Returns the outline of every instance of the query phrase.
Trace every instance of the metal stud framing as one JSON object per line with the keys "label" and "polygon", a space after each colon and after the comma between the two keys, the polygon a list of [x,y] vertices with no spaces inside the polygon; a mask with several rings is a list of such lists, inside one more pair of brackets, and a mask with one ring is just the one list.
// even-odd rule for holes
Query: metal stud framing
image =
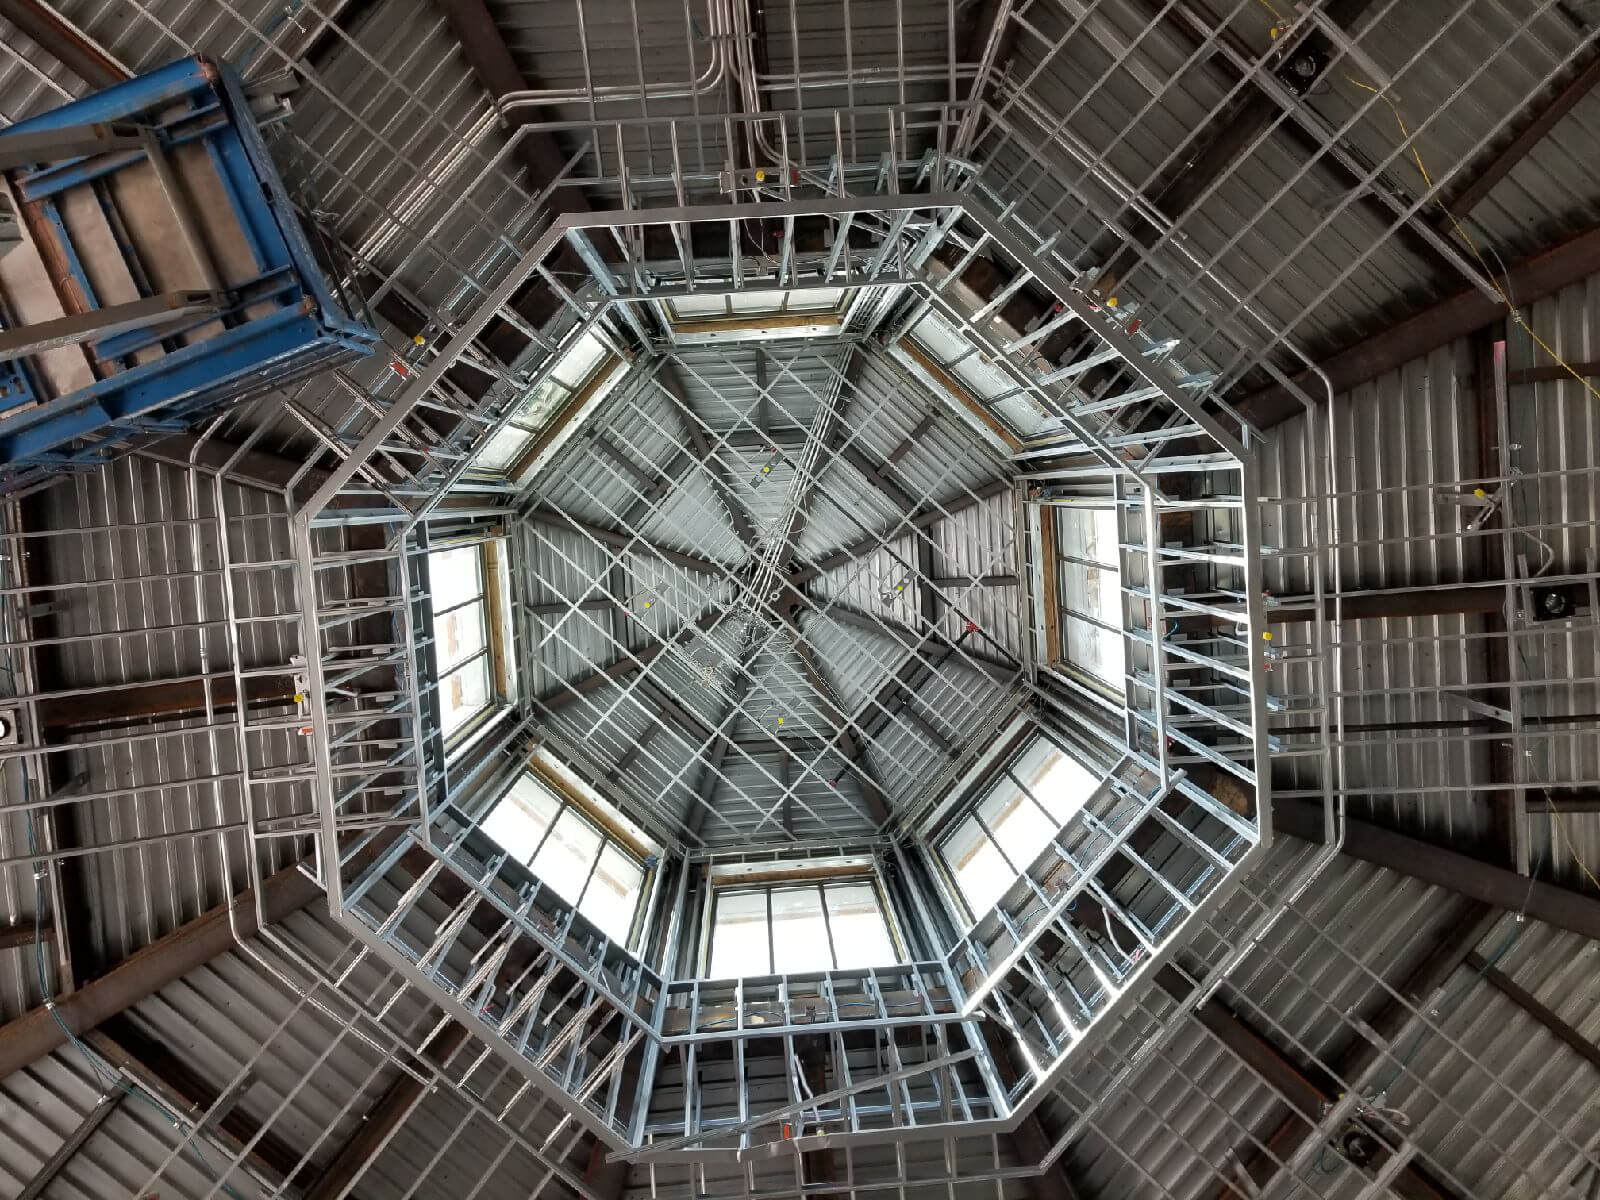
{"label": "metal stud framing", "polygon": [[[1565,1090],[1504,1069],[1471,1013],[1534,991],[1563,947],[1493,910],[1453,941],[1438,894],[1339,859],[1343,808],[1481,846],[1507,880],[1580,883],[1591,848],[1574,821],[1600,777],[1592,758],[1593,470],[1573,389],[1519,331],[1561,329],[1583,302],[1564,295],[1426,366],[1450,387],[1335,396],[1300,337],[1355,381],[1376,369],[1334,321],[1425,244],[1448,312],[1495,321],[1538,270],[1502,277],[1478,253],[1493,238],[1432,215],[1484,170],[1508,180],[1582,109],[1593,39],[1560,32],[1558,5],[1465,4],[1418,32],[1399,4],[1305,6],[1267,38],[1268,6],[1048,1],[986,5],[971,64],[900,38],[866,68],[859,4],[836,13],[845,64],[810,60],[809,13],[714,2],[608,62],[577,3],[573,57],[586,81],[484,98],[420,87],[402,44],[450,56],[434,9],[388,0],[370,26],[323,0],[281,27],[242,5],[141,0],[119,30],[86,5],[10,5],[67,69],[139,70],[194,49],[243,57],[257,81],[314,55],[274,146],[320,236],[339,240],[390,337],[390,352],[8,506],[5,579],[5,706],[32,740],[5,747],[4,866],[50,936],[13,938],[24,1009],[305,855],[345,924],[271,928],[239,953],[293,1001],[236,1072],[211,1078],[209,1113],[182,1112],[141,1193],[210,1161],[197,1189],[375,1186],[407,1121],[447,1100],[457,1129],[498,1138],[472,1170],[484,1186],[512,1161],[582,1200],[596,1200],[593,1140],[657,1195],[813,1196],[936,1188],[1004,1195],[1067,1163],[1085,1195],[1553,1194],[1600,1171],[1590,1127]],[[708,861],[846,849],[881,850],[918,905],[915,962],[877,971],[740,982],[684,978],[688,877]],[[671,926],[643,958],[604,940],[548,890],[499,863],[474,824],[535,740],[602,780],[669,845],[653,906]],[[992,913],[955,929],[915,825],[1011,714],[1024,711],[1096,761],[1103,791]],[[421,564],[433,531],[459,519],[503,530],[513,555],[514,654],[529,688],[471,755],[449,760],[433,730]],[[221,1121],[303,1020],[332,1027],[317,1064],[359,1046],[365,1080],[340,1102],[388,1133],[335,1145],[327,1131],[280,1175]],[[1045,653],[1070,564],[1043,530],[1058,505],[1088,498],[1116,508],[1124,678],[1108,688]],[[551,412],[526,406],[586,334],[618,360],[616,380]],[[74,88],[8,40],[15,118]],[[86,941],[67,937],[73,904],[101,906],[124,890],[144,900]],[[1362,434],[1411,402],[1427,410],[1396,459]],[[1274,795],[1327,845],[1264,845]],[[514,479],[472,465],[505,432],[533,434]],[[1193,140],[1244,100],[1257,118],[1224,156]],[[193,895],[142,893],[158,858],[192,865]],[[727,319],[699,335],[667,305],[720,298]],[[307,1074],[256,1127],[275,1137],[312,1089]],[[1342,916],[1384,886],[1409,923]],[[1388,365],[1438,346],[1406,327],[1383,342]],[[70,711],[105,683],[128,684],[120,710]],[[1297,95],[1287,68],[1312,45],[1319,91]],[[1441,92],[1428,72],[1492,28]],[[1276,396],[1270,442],[1236,398]],[[845,298],[824,320],[791,302],[822,289]],[[734,303],[760,291],[791,298],[746,320]],[[955,29],[955,5],[897,15]],[[1497,230],[1493,191],[1472,207]]]}

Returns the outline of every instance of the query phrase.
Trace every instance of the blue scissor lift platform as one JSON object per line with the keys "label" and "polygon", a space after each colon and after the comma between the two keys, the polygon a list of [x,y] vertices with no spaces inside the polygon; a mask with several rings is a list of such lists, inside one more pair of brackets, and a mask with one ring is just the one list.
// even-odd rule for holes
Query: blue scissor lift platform
{"label": "blue scissor lift platform", "polygon": [[178,432],[219,411],[372,351],[378,340],[359,297],[339,287],[340,270],[319,264],[256,125],[237,75],[223,63],[191,57],[0,131],[0,217],[13,220],[18,239],[0,245],[0,490],[15,490],[51,472],[104,462],[129,448],[142,436]]}

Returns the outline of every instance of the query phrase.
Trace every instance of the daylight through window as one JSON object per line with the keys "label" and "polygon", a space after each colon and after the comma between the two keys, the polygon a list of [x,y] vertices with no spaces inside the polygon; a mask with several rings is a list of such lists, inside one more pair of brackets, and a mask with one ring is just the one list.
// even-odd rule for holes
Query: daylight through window
{"label": "daylight through window", "polygon": [[441,730],[447,739],[488,708],[504,683],[496,678],[495,641],[499,636],[497,592],[501,583],[491,566],[489,543],[476,543],[430,553],[428,569],[432,600],[432,628],[437,672]]}
{"label": "daylight through window", "polygon": [[570,802],[559,797],[530,773],[523,773],[479,825],[481,829],[515,859],[527,866],[542,884],[573,906],[613,941],[627,944],[647,873],[639,857]]}
{"label": "daylight through window", "polygon": [[1095,791],[1098,779],[1053,743],[1041,737],[1033,740],[1007,767],[963,818],[939,841],[939,852],[975,918],[987,912]]}
{"label": "daylight through window", "polygon": [[1118,514],[1116,509],[1052,505],[1043,511],[1057,521],[1059,551],[1062,657],[1068,663],[1121,693],[1125,672],[1124,621],[1121,589]]}
{"label": "daylight through window", "polygon": [[769,974],[785,974],[894,964],[899,958],[875,885],[867,878],[752,887],[721,887],[714,893],[708,977],[715,978]]}

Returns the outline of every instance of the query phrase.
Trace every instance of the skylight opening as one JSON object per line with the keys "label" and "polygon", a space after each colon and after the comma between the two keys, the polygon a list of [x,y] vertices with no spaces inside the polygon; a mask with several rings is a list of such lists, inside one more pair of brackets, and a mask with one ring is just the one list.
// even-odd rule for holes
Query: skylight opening
{"label": "skylight opening", "polygon": [[[1013,433],[1022,438],[1037,437],[1063,429],[1065,423],[1023,390],[1007,371],[992,361],[944,316],[930,308],[891,345],[891,353],[924,382],[939,391],[950,393],[949,382],[965,390]],[[955,396],[956,401],[966,406],[961,396]]]}
{"label": "skylight opening", "polygon": [[1125,620],[1122,592],[1119,515],[1117,508],[1058,504],[1042,509],[1045,519],[1055,521],[1059,560],[1059,585],[1061,658],[1071,668],[1121,695],[1126,671]]}
{"label": "skylight opening", "polygon": [[447,742],[452,741],[499,702],[513,697],[514,676],[505,647],[507,639],[508,587],[502,541],[493,539],[436,551],[428,555],[428,575],[431,592],[434,665],[437,672],[440,727]]}
{"label": "skylight opening", "polygon": [[708,961],[710,978],[815,972],[892,965],[900,958],[878,890],[870,877],[857,876],[843,879],[752,887],[722,887],[713,892]]}
{"label": "skylight opening", "polygon": [[578,911],[614,942],[628,945],[648,873],[646,860],[631,846],[569,798],[560,795],[530,771],[521,774],[478,826],[516,861],[527,867],[541,882]]}
{"label": "skylight opening", "polygon": [[846,293],[842,288],[817,287],[787,290],[768,289],[708,295],[687,295],[675,297],[665,302],[670,318],[676,322],[700,321],[724,317],[826,312],[837,313],[842,308]]}
{"label": "skylight opening", "polygon": [[706,295],[681,295],[662,301],[674,343],[686,345],[834,336],[839,334],[842,313],[851,293],[841,288],[817,287],[810,288],[745,290]]}
{"label": "skylight opening", "polygon": [[1043,735],[1032,738],[938,842],[938,852],[974,919],[984,916],[1094,794],[1100,779]]}
{"label": "skylight opening", "polygon": [[520,474],[519,462],[528,446],[556,415],[575,402],[593,404],[603,400],[627,374],[626,361],[612,353],[594,332],[585,332],[576,337],[557,363],[529,392],[519,405],[510,420],[486,445],[474,462],[476,468],[499,473]]}

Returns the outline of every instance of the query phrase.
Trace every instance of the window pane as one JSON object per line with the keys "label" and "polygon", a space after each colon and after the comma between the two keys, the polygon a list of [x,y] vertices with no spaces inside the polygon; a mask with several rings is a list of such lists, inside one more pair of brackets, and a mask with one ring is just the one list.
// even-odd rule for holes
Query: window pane
{"label": "window pane", "polygon": [[1124,626],[1119,571],[1111,567],[1070,562],[1062,564],[1062,597],[1066,610],[1119,630]]}
{"label": "window pane", "polygon": [[482,831],[492,838],[514,858],[525,864],[530,860],[540,840],[559,809],[559,802],[530,776],[524,775],[518,778],[507,794],[479,825]]}
{"label": "window pane", "polygon": [[1079,810],[1098,785],[1098,780],[1091,772],[1056,746],[1043,740],[1032,743],[1018,760],[1014,772],[1028,787],[1053,818],[1058,828]]}
{"label": "window pane", "polygon": [[485,618],[483,601],[478,600],[434,620],[436,644],[435,650],[438,667],[442,674],[483,649],[485,644]]}
{"label": "window pane", "polygon": [[608,844],[602,852],[580,909],[600,930],[617,942],[626,942],[644,878],[644,868],[613,845]]}
{"label": "window pane", "polygon": [[724,892],[716,897],[709,970],[711,978],[727,978],[744,975],[760,975],[772,973],[768,939],[766,892]]}
{"label": "window pane", "polygon": [[530,431],[508,424],[490,439],[475,461],[475,465],[485,469],[503,471],[515,460],[523,448],[534,436]]}
{"label": "window pane", "polygon": [[441,723],[442,731],[447,738],[468,719],[487,705],[489,693],[488,662],[487,657],[480,657],[443,678],[440,685]]}
{"label": "window pane", "polygon": [[541,881],[569,903],[578,904],[602,843],[602,834],[569,807],[563,811],[530,868]]}
{"label": "window pane", "polygon": [[1126,670],[1124,640],[1120,633],[1068,614],[1062,622],[1063,654],[1067,662],[1089,673],[1120,691],[1123,687]]}
{"label": "window pane", "polygon": [[961,891],[975,915],[986,913],[1004,892],[1014,878],[1003,857],[976,820],[969,817],[958,826],[943,843],[942,853]]}
{"label": "window pane", "polygon": [[606,356],[606,349],[594,334],[586,332],[576,339],[561,361],[552,372],[554,378],[574,389],[583,383]]}
{"label": "window pane", "polygon": [[1120,568],[1118,517],[1114,508],[1082,508],[1057,506],[1055,510],[1059,515],[1061,535],[1061,553],[1069,557],[1097,562],[1115,568]]}
{"label": "window pane", "polygon": [[476,544],[434,552],[429,555],[429,580],[433,609],[437,612],[453,607],[482,593],[480,576],[481,550]]}
{"label": "window pane", "polygon": [[817,888],[777,889],[772,890],[772,936],[775,973],[794,973],[829,969],[834,965],[828,942],[828,933],[822,914],[821,898]]}
{"label": "window pane", "polygon": [[723,315],[729,310],[724,296],[683,296],[674,298],[669,304],[675,316],[682,318],[700,318]]}
{"label": "window pane", "polygon": [[978,805],[977,812],[988,826],[1015,872],[1025,871],[1057,831],[1058,825],[1044,810],[1007,779]]}
{"label": "window pane", "polygon": [[826,887],[825,894],[838,968],[868,967],[893,964],[898,958],[875,890],[869,883]]}

